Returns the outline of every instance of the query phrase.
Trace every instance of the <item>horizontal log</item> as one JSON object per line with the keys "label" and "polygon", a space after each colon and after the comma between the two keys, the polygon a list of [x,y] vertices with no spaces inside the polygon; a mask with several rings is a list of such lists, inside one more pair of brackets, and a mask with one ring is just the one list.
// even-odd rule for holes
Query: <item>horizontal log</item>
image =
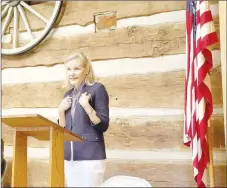
{"label": "horizontal log", "polygon": [[[61,27],[71,25],[80,25],[85,26],[94,22],[94,14],[96,13],[110,11],[117,11],[117,19],[121,19],[126,18],[152,15],[157,13],[174,11],[181,10],[185,9],[185,2],[171,2],[165,1],[155,2],[157,1],[151,2],[147,1],[143,2],[115,1],[103,1],[99,2],[91,1],[80,1],[82,2],[74,1],[69,1],[64,3],[61,12],[61,16],[58,21],[55,27]],[[41,14],[48,19],[51,15],[53,11],[55,3],[51,2],[48,2],[40,4],[31,6]],[[29,12],[30,11],[24,10],[26,11],[28,20],[32,31],[36,31],[40,30],[44,27],[44,23],[34,15]],[[24,24],[22,24],[22,20],[20,16],[19,25],[19,32],[26,31]],[[13,26],[11,22],[9,28]]]}
{"label": "horizontal log", "polygon": [[[184,87],[185,71],[177,71],[175,72],[168,72],[151,74],[122,76],[116,77],[104,77],[99,79],[105,86],[109,94],[111,107],[133,107],[168,108],[184,108]],[[35,108],[48,107],[46,108],[58,107],[65,91],[62,87],[63,82],[52,82],[48,83],[34,83],[12,84],[4,84],[2,88],[2,108]],[[214,105],[222,105],[221,70],[219,66],[211,71],[211,81],[213,100]]]}
{"label": "horizontal log", "polygon": [[[93,15],[96,13],[110,11],[117,11],[117,20],[122,19],[134,17],[146,16],[153,15],[159,13],[183,10],[185,9],[185,2],[163,1],[139,1],[141,2],[135,1],[95,1],[71,2],[69,0],[65,6],[65,12],[62,18],[59,23],[59,26],[71,25],[76,24],[85,26],[93,22]],[[209,1],[210,5],[214,4],[218,4],[218,1]],[[70,19],[73,17],[74,19]]]}
{"label": "horizontal log", "polygon": [[[155,121],[151,116],[150,121],[147,117],[144,121],[142,117],[140,120],[136,120],[136,118],[119,118],[115,121],[111,120],[110,126],[108,130],[105,134],[105,141],[107,149],[129,150],[143,150],[150,151],[159,149],[182,150],[188,150],[188,148],[183,145],[183,124],[184,126],[183,118],[172,119],[163,117],[163,120]],[[216,148],[221,149],[225,148],[224,127],[224,122],[223,117],[219,116],[213,116],[211,120],[211,125],[214,129],[213,147]],[[13,145],[13,130],[4,124],[2,127],[2,135],[5,145]],[[48,147],[50,142],[46,141],[40,141],[34,138],[30,137],[28,139],[28,146],[33,147]]]}
{"label": "horizontal log", "polygon": [[[184,123],[183,120],[173,120],[169,119],[165,121],[148,121],[143,124],[138,125],[128,124],[127,120],[124,119],[112,124],[108,130],[105,135],[106,147],[109,149],[135,150],[155,150],[160,149],[181,150],[185,150],[189,149],[183,144],[183,127]],[[225,148],[224,123],[223,117],[215,117],[211,120],[211,124],[214,128],[213,148]]]}
{"label": "horizontal log", "polygon": [[[62,8],[60,17],[57,23],[54,27],[61,27],[69,25],[80,25],[85,26],[94,22],[93,18],[95,13],[110,11],[117,11],[117,19],[122,19],[126,18],[153,15],[158,13],[174,11],[181,10],[185,10],[185,2],[178,2],[170,1],[172,2],[164,1],[152,1],[154,2],[148,1],[140,2],[134,1],[136,2],[122,1],[99,1],[101,2],[87,1],[80,2],[76,1],[70,1],[64,2]],[[34,9],[40,13],[48,19],[51,15],[53,11],[55,3],[51,2],[48,2],[39,4],[32,5],[33,9]],[[31,27],[32,31],[36,31],[41,30],[44,26],[44,22],[41,21],[35,16],[25,9],[29,23]],[[19,31],[27,31],[23,23],[22,25],[22,20],[20,16],[19,25]],[[208,1],[212,4],[217,4],[217,1]],[[13,26],[11,22],[9,29]]]}
{"label": "horizontal log", "polygon": [[[163,163],[141,162],[133,161],[129,162],[121,161],[110,162],[112,163],[107,163],[107,172],[105,175],[105,179],[118,175],[123,175],[134,176],[146,179],[154,187],[194,187],[195,185],[193,174],[193,169],[191,164],[187,164],[178,162],[174,163]],[[217,165],[214,167],[215,173],[215,184],[218,188],[218,186],[224,186],[226,183],[226,165]]]}
{"label": "horizontal log", "polygon": [[[81,34],[77,36],[50,38],[42,43],[35,49],[30,52],[24,54],[12,56],[2,56],[2,69],[12,67],[16,67],[37,66],[41,65],[50,66],[61,63],[73,52],[78,51],[82,51],[87,55],[90,60],[100,60],[122,58],[156,57],[167,55],[181,54],[185,54],[185,23],[179,23],[175,24],[163,24],[143,27],[141,26],[135,26],[114,30],[116,31]],[[212,47],[212,49],[219,49],[219,43]],[[218,22],[216,22],[216,28],[219,28]],[[4,47],[4,43],[1,45]]]}
{"label": "horizontal log", "polygon": [[[191,163],[183,163],[181,162],[169,163],[168,162],[162,163],[146,162],[136,161],[114,160],[106,160],[106,169],[104,179],[104,181],[114,176],[121,175],[131,176],[138,177],[145,179],[154,187],[194,187],[195,185],[193,174],[193,169]],[[48,186],[48,160],[28,160],[28,187],[35,187],[39,186],[46,187]],[[215,187],[224,187],[226,184],[226,164],[217,164],[214,166],[215,174]],[[5,176],[3,181],[3,185],[10,185],[12,173],[12,163],[11,159],[7,159],[8,168]]]}

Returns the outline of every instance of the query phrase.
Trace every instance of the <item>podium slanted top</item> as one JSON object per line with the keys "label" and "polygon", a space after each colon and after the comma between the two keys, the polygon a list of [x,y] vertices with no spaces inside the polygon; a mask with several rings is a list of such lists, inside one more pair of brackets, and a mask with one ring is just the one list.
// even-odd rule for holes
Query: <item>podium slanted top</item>
{"label": "podium slanted top", "polygon": [[36,138],[39,140],[50,140],[50,128],[56,128],[60,130],[58,131],[64,131],[64,141],[81,141],[83,140],[80,136],[73,133],[67,130],[50,120],[38,114],[27,114],[25,115],[8,115],[2,116],[2,123],[3,123],[11,127],[16,129],[16,131],[19,131],[28,136],[31,136]]}

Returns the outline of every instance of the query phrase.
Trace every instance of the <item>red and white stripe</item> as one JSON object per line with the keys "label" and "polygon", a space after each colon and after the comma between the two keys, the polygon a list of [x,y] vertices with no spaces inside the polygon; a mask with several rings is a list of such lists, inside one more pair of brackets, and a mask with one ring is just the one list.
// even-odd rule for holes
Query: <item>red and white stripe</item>
{"label": "red and white stripe", "polygon": [[206,135],[207,135],[208,122],[213,112],[213,108],[212,99],[208,74],[212,67],[212,57],[211,53],[207,47],[217,42],[218,40],[215,30],[211,13],[209,6],[208,1],[197,1],[196,12],[197,27],[196,34],[196,39],[193,39],[193,29],[192,16],[188,11],[186,14],[186,41],[187,64],[186,69],[185,92],[185,111],[184,134],[184,144],[192,147],[192,156],[194,171],[194,176],[198,187],[205,187],[204,181],[203,179],[204,175],[204,171],[209,161],[209,157],[207,139]]}

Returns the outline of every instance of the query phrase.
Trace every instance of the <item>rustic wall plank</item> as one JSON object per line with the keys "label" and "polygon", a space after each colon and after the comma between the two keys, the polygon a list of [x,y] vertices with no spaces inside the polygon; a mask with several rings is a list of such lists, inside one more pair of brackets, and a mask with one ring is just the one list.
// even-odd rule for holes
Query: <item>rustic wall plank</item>
{"label": "rustic wall plank", "polygon": [[[128,124],[128,122],[124,120],[116,123],[111,124],[109,129],[105,135],[106,145],[108,149],[112,149],[135,150],[149,150],[166,149],[187,150],[188,148],[183,145],[183,136],[182,138],[183,131],[183,127],[184,123],[183,120],[173,120],[169,119],[165,121],[148,121],[138,126],[133,126],[132,124]],[[224,129],[223,117],[214,117],[211,122],[211,126],[215,127],[214,128],[214,135],[213,148],[225,148]]]}
{"label": "rustic wall plank", "polygon": [[[193,169],[190,163],[184,163],[180,162],[170,163],[167,162],[163,163],[145,162],[139,161],[115,160],[110,160],[110,159],[106,161],[106,169],[105,174],[104,181],[111,177],[118,175],[123,175],[134,176],[138,177],[143,178],[149,181],[153,187],[194,187],[195,183],[193,177]],[[28,167],[28,187],[35,187],[39,186],[46,187],[48,186],[48,179],[47,181],[48,173],[48,160],[34,160],[29,160]],[[215,164],[215,183],[216,187],[224,187],[226,184],[226,164]],[[3,181],[3,185],[10,185],[12,171],[11,173],[12,162],[11,159],[7,159],[8,164],[8,168],[7,172]]]}
{"label": "rustic wall plank", "polygon": [[[110,97],[110,107],[148,107],[157,108],[161,107],[178,108],[184,108],[184,85],[185,71],[177,71],[175,72],[169,72],[140,75],[134,75],[114,77],[104,77],[99,79],[106,87]],[[64,89],[62,88],[63,82],[52,82],[50,83],[35,83],[13,84],[4,84],[2,88],[2,104],[3,108],[17,108],[15,107],[29,108],[48,107],[46,108],[58,107],[64,93]],[[213,104],[222,106],[221,71],[219,67],[213,69],[211,73]]]}
{"label": "rustic wall plank", "polygon": [[[104,32],[83,34],[76,36],[53,38],[48,39],[42,43],[35,49],[28,53],[12,56],[2,56],[2,69],[12,67],[19,67],[43,65],[50,66],[63,62],[70,53],[77,51],[83,51],[88,56],[90,60],[98,60],[122,58],[157,57],[165,55],[180,54],[185,53],[185,23],[181,23],[177,24],[164,24],[142,27],[136,26],[118,29],[110,32]],[[212,46],[212,49],[219,49],[219,44]],[[218,23],[216,23],[216,28],[219,28]]]}
{"label": "rustic wall plank", "polygon": [[[159,2],[152,1],[136,2],[131,2],[123,1],[119,2],[115,1],[107,1],[98,2],[90,1],[86,1],[82,2],[67,2],[66,7],[66,13],[62,19],[61,22],[60,26],[67,25],[77,24],[82,25],[87,25],[93,22],[93,14],[95,13],[109,11],[117,11],[117,19],[122,19],[126,18],[151,15],[163,12],[167,12],[179,10],[184,10],[185,8],[185,3],[181,2],[176,3],[176,2],[161,1]],[[71,19],[73,16],[74,20]]]}
{"label": "rustic wall plank", "polygon": [[[68,1],[63,4],[63,10],[64,14],[61,17],[58,22],[57,27],[61,27],[69,25],[80,25],[85,26],[93,22],[93,15],[98,12],[113,11],[117,11],[117,19],[121,19],[133,17],[146,16],[153,15],[158,13],[174,11],[181,10],[185,10],[185,2],[181,1],[177,2],[173,1],[146,1],[140,2],[134,1],[136,2],[122,1],[100,1],[102,2],[96,1],[97,2],[91,1]],[[48,2],[36,5],[31,6],[39,12],[48,19],[50,17],[53,9],[54,3],[52,2]],[[44,27],[44,24],[36,17],[28,12],[26,12],[28,15],[28,19],[30,23],[32,30],[35,31],[39,30]],[[20,31],[26,31],[25,27],[21,20],[19,25],[20,27]],[[209,1],[210,4],[217,4],[217,1]],[[12,27],[12,24],[9,26]]]}
{"label": "rustic wall plank", "polygon": [[[134,118],[119,118],[115,121],[111,120],[110,126],[108,130],[105,134],[105,140],[107,149],[137,150],[152,150],[161,149],[184,150],[188,150],[188,148],[183,145],[183,135],[182,137],[183,129],[183,117],[180,119],[168,119],[160,121],[153,121],[151,116],[150,120],[145,120],[141,119],[136,121]],[[214,128],[214,132],[213,147],[221,149],[225,148],[224,129],[223,117],[217,116],[212,116],[211,124]],[[2,126],[2,135],[6,146],[7,145],[12,145],[13,143],[12,129],[7,126]],[[28,142],[28,146],[33,147],[48,147],[50,142],[44,141],[39,141],[33,138],[29,137]]]}
{"label": "rustic wall plank", "polygon": [[[193,177],[193,169],[191,164],[187,164],[179,162],[173,163],[163,163],[159,164],[159,163],[131,161],[127,162],[123,161],[112,161],[107,164],[107,172],[105,176],[106,179],[117,175],[124,175],[135,176],[139,177],[144,178],[149,181],[152,185],[154,187],[194,187],[195,185]],[[226,165],[215,165],[215,178],[217,177],[215,186],[224,186],[226,183]],[[223,179],[219,178],[220,174],[222,174]]]}
{"label": "rustic wall plank", "polygon": [[[172,11],[183,10],[185,9],[185,2],[163,1],[158,2],[158,1],[131,2],[127,1],[99,1],[101,2],[95,1],[68,1],[63,4],[64,13],[58,23],[57,27],[61,27],[71,25],[80,25],[85,26],[94,22],[94,14],[96,13],[110,11],[117,11],[117,19],[121,19],[133,17],[146,16],[164,12],[168,12]],[[52,11],[53,13],[54,3],[52,2],[43,3],[41,4],[31,6],[47,18],[50,18]],[[44,27],[44,23],[37,18],[37,17],[33,15],[28,11],[26,11],[29,22],[31,27],[33,31],[38,31]],[[20,31],[27,31],[20,17],[19,27]],[[13,27],[11,22],[9,28]]]}

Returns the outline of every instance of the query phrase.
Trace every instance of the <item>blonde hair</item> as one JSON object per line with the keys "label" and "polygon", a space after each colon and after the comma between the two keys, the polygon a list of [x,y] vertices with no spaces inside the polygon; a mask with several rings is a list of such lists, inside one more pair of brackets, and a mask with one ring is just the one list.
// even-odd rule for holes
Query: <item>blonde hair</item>
{"label": "blonde hair", "polygon": [[65,71],[66,75],[64,87],[71,90],[72,86],[70,82],[68,77],[66,64],[70,61],[74,59],[80,59],[84,66],[88,71],[87,75],[86,73],[85,83],[89,85],[93,85],[95,81],[95,78],[93,69],[90,62],[87,57],[83,52],[78,52],[71,54],[64,62],[65,67]]}

